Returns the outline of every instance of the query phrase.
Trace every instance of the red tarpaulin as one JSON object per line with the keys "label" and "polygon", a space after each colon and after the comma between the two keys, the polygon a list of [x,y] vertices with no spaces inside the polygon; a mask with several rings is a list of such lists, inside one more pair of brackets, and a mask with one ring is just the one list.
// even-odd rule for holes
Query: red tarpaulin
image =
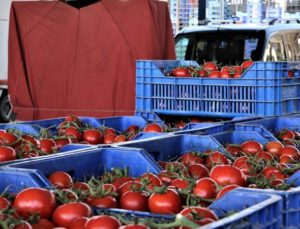
{"label": "red tarpaulin", "polygon": [[29,120],[49,118],[71,114],[86,116],[99,116],[132,115],[135,107],[135,59],[175,59],[173,38],[167,3],[155,0],[103,0],[93,4],[77,9],[61,1],[12,2],[10,19],[9,44],[8,88],[12,104],[19,120]]}

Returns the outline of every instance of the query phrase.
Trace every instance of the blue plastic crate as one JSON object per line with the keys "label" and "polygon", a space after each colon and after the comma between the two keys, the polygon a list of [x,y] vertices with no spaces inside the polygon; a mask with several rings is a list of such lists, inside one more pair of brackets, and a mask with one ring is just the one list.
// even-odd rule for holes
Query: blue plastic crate
{"label": "blue plastic crate", "polygon": [[137,177],[143,173],[148,172],[158,173],[161,169],[149,154],[143,150],[139,149],[123,148],[94,148],[92,149],[87,149],[73,154],[69,153],[58,155],[51,157],[42,157],[35,160],[19,162],[14,163],[0,168],[0,193],[8,187],[9,187],[8,191],[11,193],[17,192],[27,187],[39,187],[50,188],[51,186],[46,177],[55,171],[66,171],[76,180],[83,181],[89,177],[102,175],[106,171],[110,171],[113,167],[123,168],[130,167],[129,172],[129,176]]}
{"label": "blue plastic crate", "polygon": [[238,79],[189,78],[170,77],[164,76],[164,71],[180,65],[183,66],[199,66],[195,61],[155,60],[141,60],[136,62],[136,113],[149,112],[167,115],[204,116],[233,118],[233,117],[282,115],[300,112],[300,77],[288,78],[288,70],[293,69],[298,69],[299,62],[256,62]]}
{"label": "blue plastic crate", "polygon": [[[299,228],[300,222],[300,190],[299,183],[298,183],[296,188],[294,188],[290,190],[285,191],[266,189],[260,189],[242,188],[243,190],[254,193],[265,194],[274,194],[280,196],[282,199],[282,216],[283,228],[290,229],[294,229]],[[289,182],[293,182],[292,181],[295,177],[300,178],[300,176],[299,171],[298,173],[289,178]]]}
{"label": "blue plastic crate", "polygon": [[300,131],[300,117],[292,116],[285,116],[283,117],[277,117],[267,118],[260,120],[252,121],[236,124],[235,128],[236,130],[245,131],[255,131],[259,133],[263,136],[271,141],[274,139],[277,139],[276,134],[280,131],[284,129],[288,129],[298,131]]}
{"label": "blue plastic crate", "polygon": [[[278,196],[274,195],[260,194],[241,191],[240,188],[229,192],[209,206],[218,216],[220,220],[202,227],[206,229],[227,228],[250,229],[250,228],[265,229],[269,229],[280,228],[282,224],[282,218],[281,214],[282,204],[282,199]],[[173,221],[176,215],[168,215],[156,214],[145,212],[129,211],[118,209],[95,209],[97,214],[104,213],[115,214],[122,215],[132,220],[138,218],[149,218],[154,219],[157,221]],[[236,212],[228,217],[226,214]]]}
{"label": "blue plastic crate", "polygon": [[155,160],[162,161],[168,161],[179,157],[183,154],[189,151],[203,152],[207,150],[218,150],[222,152],[229,157],[231,157],[222,146],[213,138],[209,136],[193,135],[175,135],[171,136],[167,136],[161,137],[154,139],[148,139],[141,141],[122,143],[119,144],[119,146],[138,148],[141,148],[147,151]]}

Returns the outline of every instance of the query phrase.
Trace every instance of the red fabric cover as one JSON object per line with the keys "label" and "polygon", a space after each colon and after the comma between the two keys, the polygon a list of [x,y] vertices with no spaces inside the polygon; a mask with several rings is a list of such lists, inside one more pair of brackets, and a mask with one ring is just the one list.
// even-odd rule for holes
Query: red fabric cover
{"label": "red fabric cover", "polygon": [[18,120],[31,120],[49,118],[71,114],[78,115],[99,117],[121,115],[133,115],[135,106],[135,59],[174,59],[175,55],[173,38],[167,3],[155,0],[103,0],[88,6],[78,9],[59,1],[17,2],[12,3],[10,18],[9,43],[9,63],[8,88],[13,108]]}

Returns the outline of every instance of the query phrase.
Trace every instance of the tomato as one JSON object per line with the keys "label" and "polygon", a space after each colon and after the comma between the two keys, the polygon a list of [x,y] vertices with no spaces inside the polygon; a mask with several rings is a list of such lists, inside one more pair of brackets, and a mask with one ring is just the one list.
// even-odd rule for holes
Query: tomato
{"label": "tomato", "polygon": [[283,140],[286,140],[295,139],[296,136],[294,132],[290,130],[282,130],[279,134],[279,138]]}
{"label": "tomato", "polygon": [[57,150],[57,146],[54,140],[47,138],[43,138],[45,139],[40,139],[40,143],[39,148],[41,151],[47,154],[50,154],[56,151]]}
{"label": "tomato", "polygon": [[115,178],[114,183],[113,181],[112,185],[115,186],[116,190],[118,190],[122,184],[123,184],[129,181],[133,180],[133,178],[129,177],[122,177],[118,178]]}
{"label": "tomato", "polygon": [[137,181],[145,182],[147,184],[152,184],[156,186],[162,186],[162,182],[157,175],[156,175],[152,173],[145,173],[141,175],[140,178],[137,179]]}
{"label": "tomato", "polygon": [[145,128],[144,127],[143,132],[163,132],[163,130],[161,126],[157,124],[153,123],[149,124],[147,124]]}
{"label": "tomato", "polygon": [[239,186],[234,184],[232,185],[228,185],[222,188],[218,193],[216,197],[216,199],[219,199],[220,198],[228,192],[235,189],[239,187]]}
{"label": "tomato", "polygon": [[246,177],[241,170],[233,166],[227,165],[217,165],[211,170],[210,174],[210,178],[211,178],[216,181],[218,185],[223,186],[223,187],[231,184],[235,184],[241,186],[246,186],[247,182]]}
{"label": "tomato", "polygon": [[32,229],[32,226],[27,222],[22,220],[20,223],[13,227],[13,229]]}
{"label": "tomato", "polygon": [[94,216],[89,219],[88,220],[85,225],[84,229],[100,229],[98,228],[105,229],[117,229],[122,226],[119,220],[112,216],[100,215],[102,216]]}
{"label": "tomato", "polygon": [[21,152],[20,158],[32,158],[40,156],[39,155],[39,153],[37,151],[33,150],[32,151],[26,152],[25,151]]}
{"label": "tomato", "polygon": [[129,181],[125,183],[124,183],[119,187],[118,192],[120,195],[120,196],[126,192],[129,191],[137,190],[141,188],[142,185],[141,182],[137,181]]}
{"label": "tomato", "polygon": [[126,130],[127,133],[137,133],[139,131],[139,127],[136,125],[133,125],[129,126]]}
{"label": "tomato", "polygon": [[231,78],[230,72],[228,71],[221,71],[220,74],[220,78],[228,78],[226,79]]}
{"label": "tomato", "polygon": [[282,163],[287,164],[291,164],[296,163],[297,160],[291,156],[289,155],[281,155],[279,159],[279,162]]}
{"label": "tomato", "polygon": [[250,141],[243,142],[241,145],[241,148],[244,153],[251,155],[255,155],[259,152],[263,150],[263,145],[256,141],[254,141],[250,140]]}
{"label": "tomato", "polygon": [[117,137],[114,139],[114,143],[124,142],[128,140],[127,139],[126,136],[122,134],[122,135],[115,136]]}
{"label": "tomato", "polygon": [[213,167],[214,165],[223,164],[229,164],[229,160],[220,152],[219,151],[215,151],[215,152],[210,153],[206,160],[206,166],[209,168]]}
{"label": "tomato", "polygon": [[84,131],[82,139],[87,142],[91,144],[99,144],[103,143],[103,137],[102,133],[98,130],[93,129],[89,129]]}
{"label": "tomato", "polygon": [[197,71],[197,75],[200,77],[207,77],[208,73],[206,70],[202,69],[201,69]]}
{"label": "tomato", "polygon": [[117,208],[117,201],[115,197],[108,195],[101,197],[95,197],[91,196],[87,198],[85,202],[89,205],[93,207],[104,208]]}
{"label": "tomato", "polygon": [[250,159],[246,156],[242,156],[235,160],[234,164],[233,162],[233,166],[234,166],[241,170],[244,174],[249,175],[251,175],[256,172],[252,170],[254,169],[253,168],[250,162],[249,161]]}
{"label": "tomato", "polygon": [[105,135],[104,134],[103,143],[106,144],[110,144],[114,143],[114,141],[117,136],[115,133],[110,133]]}
{"label": "tomato", "polygon": [[54,194],[48,190],[40,188],[27,188],[18,193],[13,203],[13,206],[20,215],[24,217],[28,217],[33,214],[39,214],[43,218],[47,218],[51,217],[52,213],[56,207],[56,203]]}
{"label": "tomato", "polygon": [[55,226],[52,222],[46,219],[42,218],[36,223],[32,224],[32,229],[53,229]]}
{"label": "tomato", "polygon": [[195,164],[188,167],[188,169],[189,175],[194,178],[198,179],[206,177],[210,176],[209,175],[209,171],[204,165],[200,164]]}
{"label": "tomato", "polygon": [[177,77],[191,77],[191,73],[187,67],[178,67],[173,69],[172,70],[171,75]]}
{"label": "tomato", "polygon": [[280,153],[284,146],[283,145],[281,142],[273,141],[269,142],[268,142],[265,147],[267,152],[268,152],[274,156],[277,157],[279,157],[281,153]]}
{"label": "tomato", "polygon": [[144,225],[138,224],[131,224],[129,225],[125,225],[119,228],[120,229],[150,229],[150,227]]}
{"label": "tomato", "polygon": [[71,127],[66,128],[65,131],[65,135],[68,136],[72,137],[72,142],[80,142],[82,139],[82,135],[79,130],[78,128],[74,127],[71,126]]}
{"label": "tomato", "polygon": [[31,145],[36,146],[39,144],[39,141],[33,137],[29,135],[25,135],[27,134],[23,135],[22,136],[21,140],[26,143],[30,143]]}
{"label": "tomato", "polygon": [[269,153],[265,151],[261,151],[259,152],[258,152],[255,158],[257,161],[270,161],[274,159],[273,156]]}
{"label": "tomato", "polygon": [[66,137],[67,138],[60,138],[54,139],[54,140],[56,144],[57,149],[59,150],[65,145],[72,143],[70,139]]}
{"label": "tomato", "polygon": [[208,73],[208,77],[211,78],[220,78],[220,74],[221,75],[220,71],[211,71]]}
{"label": "tomato", "polygon": [[48,179],[52,185],[56,187],[57,188],[63,189],[70,188],[72,186],[73,182],[73,180],[71,176],[67,173],[63,171],[58,171],[51,173]]}
{"label": "tomato", "polygon": [[15,149],[11,147],[7,146],[0,146],[0,162],[9,161],[17,159],[17,157]]}
{"label": "tomato", "polygon": [[203,178],[197,181],[195,186],[193,190],[193,194],[199,197],[201,197],[207,199],[213,199],[216,197],[217,193],[217,183],[213,180],[210,178]]}
{"label": "tomato", "polygon": [[72,186],[72,188],[76,190],[87,191],[89,190],[89,185],[87,183],[83,182],[74,182]]}
{"label": "tomato", "polygon": [[11,133],[5,131],[1,131],[0,134],[0,139],[5,145],[12,146],[12,147],[16,146],[17,143],[16,143],[18,139],[17,136]]}
{"label": "tomato", "polygon": [[[208,208],[206,208],[194,206],[192,207],[188,207],[183,209],[180,213],[182,215],[189,219],[197,224],[202,225],[213,222],[213,221],[217,221],[218,219],[217,215],[211,210]],[[180,229],[185,229],[188,227],[180,227]],[[212,220],[206,220],[207,218]]]}
{"label": "tomato", "polygon": [[174,172],[171,172],[166,170],[162,170],[158,175],[159,179],[164,183],[168,185],[169,184],[170,184],[172,180],[178,178],[179,176],[180,175]]}
{"label": "tomato", "polygon": [[86,204],[81,202],[72,202],[70,203],[64,204],[57,207],[53,213],[52,219],[55,224],[56,225],[62,227],[68,227],[71,223],[74,220],[80,217],[90,217],[92,214],[91,208]]}
{"label": "tomato", "polygon": [[241,65],[242,69],[244,70],[248,68],[253,65],[254,62],[251,60],[247,60],[243,61],[243,63]]}
{"label": "tomato", "polygon": [[270,174],[276,173],[280,173],[281,172],[279,168],[274,168],[276,167],[267,166],[269,167],[265,167],[262,171],[262,174],[266,177],[270,177]]}
{"label": "tomato", "polygon": [[178,161],[182,163],[186,166],[188,166],[194,164],[202,164],[204,163],[204,159],[205,158],[201,157],[201,154],[196,152],[187,152],[185,153],[180,157]]}
{"label": "tomato", "polygon": [[144,192],[134,191],[128,191],[121,196],[119,202],[122,209],[138,211],[147,211],[148,209],[148,194]]}
{"label": "tomato", "polygon": [[300,155],[300,152],[296,147],[292,146],[285,146],[280,152],[281,156],[284,155],[288,155],[294,158],[294,159],[298,159]]}
{"label": "tomato", "polygon": [[66,116],[64,120],[66,122],[72,122],[81,123],[81,122],[78,116],[74,115],[73,115],[69,114],[71,115]]}
{"label": "tomato", "polygon": [[202,67],[204,69],[202,70],[209,71],[217,71],[218,69],[218,67],[215,63],[211,62],[205,62]]}
{"label": "tomato", "polygon": [[187,180],[185,180],[181,178],[177,178],[177,179],[172,180],[169,186],[169,187],[173,187],[179,189],[179,190],[183,190],[189,187],[189,181]]}
{"label": "tomato", "polygon": [[240,156],[241,148],[240,146],[232,145],[226,145],[226,149],[229,153],[235,157]]}
{"label": "tomato", "polygon": [[11,205],[11,202],[7,199],[5,197],[1,197],[0,195],[0,211],[8,209]]}
{"label": "tomato", "polygon": [[154,213],[165,214],[175,214],[181,211],[181,200],[179,194],[175,191],[171,189],[167,189],[164,193],[152,193],[148,200],[148,205],[150,212]]}
{"label": "tomato", "polygon": [[80,217],[76,219],[71,222],[68,228],[69,229],[83,229],[85,224],[88,220],[88,218],[86,217]]}

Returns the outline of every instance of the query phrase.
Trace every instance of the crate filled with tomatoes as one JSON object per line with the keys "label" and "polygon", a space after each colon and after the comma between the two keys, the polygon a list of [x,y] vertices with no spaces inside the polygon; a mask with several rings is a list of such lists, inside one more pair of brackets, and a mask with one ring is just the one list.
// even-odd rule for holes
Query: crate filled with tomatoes
{"label": "crate filled with tomatoes", "polygon": [[239,66],[219,66],[212,62],[207,62],[200,66],[194,61],[160,60],[140,60],[136,62],[136,113],[140,114],[144,112],[152,112],[156,114],[175,115],[183,115],[206,116],[227,118],[253,116],[265,116],[282,115],[300,112],[300,102],[299,95],[300,91],[299,62],[248,62]]}
{"label": "crate filled with tomatoes", "polygon": [[[197,184],[199,188],[190,186],[195,182],[190,179],[190,185],[185,180],[175,179],[172,184],[162,176],[162,169],[145,150],[130,148],[99,148],[89,150],[83,153],[71,154],[49,158],[43,158],[33,161],[22,161],[0,168],[1,185],[0,190],[6,194],[0,196],[3,203],[2,208],[8,223],[12,225],[24,223],[40,226],[42,222],[46,222],[58,227],[74,228],[70,225],[81,222],[81,228],[89,228],[98,223],[108,222],[112,228],[118,228],[123,224],[139,224],[149,226],[145,228],[174,228],[178,227],[197,228],[204,225],[208,228],[221,228],[234,226],[245,229],[254,226],[258,228],[279,228],[281,224],[282,199],[277,195],[261,194],[246,192],[236,189],[230,192],[217,188],[215,181],[207,177],[198,180]],[[201,185],[207,185],[207,188],[212,188],[208,197],[203,197]],[[198,190],[190,195],[186,192],[191,188]],[[174,166],[170,164],[170,169]]]}

